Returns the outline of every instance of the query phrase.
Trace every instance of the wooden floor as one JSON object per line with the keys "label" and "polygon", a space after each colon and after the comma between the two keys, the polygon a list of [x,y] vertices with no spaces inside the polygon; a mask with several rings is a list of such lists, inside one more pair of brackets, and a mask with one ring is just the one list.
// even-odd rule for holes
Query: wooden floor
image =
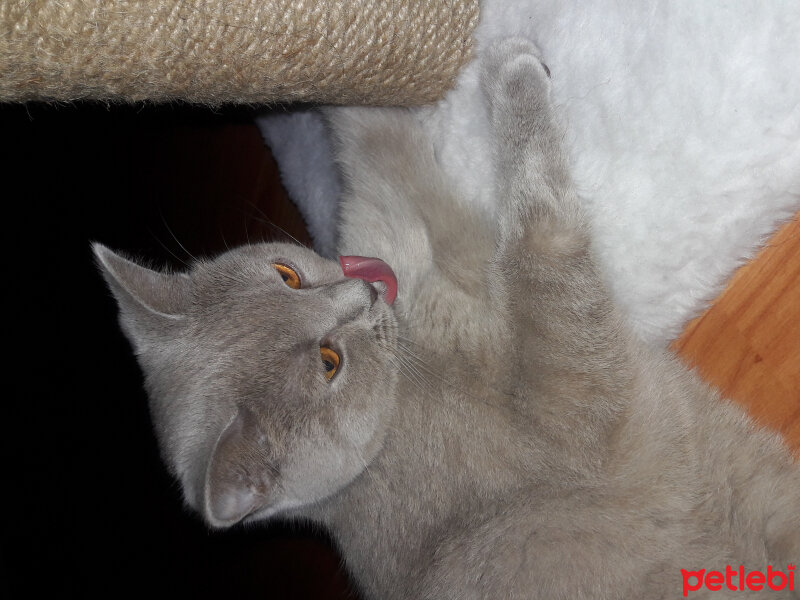
{"label": "wooden floor", "polygon": [[673,347],[689,364],[696,366],[703,377],[723,391],[724,395],[745,407],[761,424],[779,430],[800,458],[800,212],[773,236],[757,257],[739,269],[724,292],[703,315],[690,323]]}

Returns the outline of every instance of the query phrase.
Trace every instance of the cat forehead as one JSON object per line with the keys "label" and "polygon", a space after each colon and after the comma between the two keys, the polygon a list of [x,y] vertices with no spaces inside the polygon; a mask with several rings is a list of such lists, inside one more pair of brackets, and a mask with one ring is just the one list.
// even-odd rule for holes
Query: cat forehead
{"label": "cat forehead", "polygon": [[285,243],[261,243],[234,248],[210,261],[204,261],[195,265],[190,274],[196,285],[202,288],[217,288],[235,284],[239,287],[256,284],[265,280],[275,280],[275,264],[286,265],[297,271],[301,279],[318,284],[340,279],[344,276],[337,262],[323,258],[310,249],[298,245]]}
{"label": "cat forehead", "polygon": [[278,242],[264,242],[241,246],[230,250],[218,256],[210,263],[239,268],[246,268],[252,265],[268,265],[281,260],[290,261],[299,266],[315,269],[328,269],[337,266],[336,262],[323,258],[311,249],[297,244]]}
{"label": "cat forehead", "polygon": [[[211,261],[196,264],[190,274],[193,285],[193,299],[188,308],[190,328],[186,330],[188,335],[198,335],[216,345],[229,343],[233,339],[238,340],[237,346],[259,345],[265,337],[275,342],[317,336],[320,328],[331,327],[331,299],[325,291],[328,285],[340,282],[345,278],[338,263],[321,257],[308,248],[286,243],[263,243],[233,249]],[[276,268],[276,264],[288,265],[299,274],[303,290],[295,290],[288,287]]]}

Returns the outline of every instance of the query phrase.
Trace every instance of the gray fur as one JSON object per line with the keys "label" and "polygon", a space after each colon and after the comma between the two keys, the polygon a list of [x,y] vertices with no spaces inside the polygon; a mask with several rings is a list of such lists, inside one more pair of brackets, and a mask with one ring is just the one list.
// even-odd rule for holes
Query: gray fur
{"label": "gray fur", "polygon": [[[120,319],[142,366],[165,462],[181,481],[187,502],[215,528],[279,515],[316,520],[331,530],[353,575],[367,598],[683,598],[680,569],[777,568],[800,562],[800,471],[777,436],[759,429],[736,407],[723,401],[674,358],[637,342],[613,305],[593,262],[589,229],[572,186],[549,93],[549,80],[531,43],[509,39],[485,53],[482,81],[495,133],[499,210],[497,223],[464,209],[439,171],[431,145],[412,116],[403,110],[337,109],[328,113],[347,190],[342,209],[340,253],[381,257],[398,274],[399,296],[392,308],[380,299],[372,305],[368,283],[344,278],[338,265],[297,246],[269,243],[234,250],[213,261],[197,263],[187,274],[157,274],[96,245],[99,264],[120,305]],[[331,382],[324,378],[318,349],[323,340],[337,343],[343,358],[341,370]],[[695,591],[691,598],[786,598],[793,592],[730,592]],[[302,289],[287,288],[270,264],[283,261],[302,272]]]}

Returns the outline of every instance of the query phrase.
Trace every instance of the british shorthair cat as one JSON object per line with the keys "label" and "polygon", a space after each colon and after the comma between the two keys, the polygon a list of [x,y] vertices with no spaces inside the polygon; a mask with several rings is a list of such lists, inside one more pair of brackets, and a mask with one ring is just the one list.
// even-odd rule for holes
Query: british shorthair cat
{"label": "british shorthair cat", "polygon": [[412,113],[398,109],[331,109],[328,114],[347,191],[341,209],[339,262],[329,261],[304,248],[280,243],[246,245],[178,274],[148,269],[97,244],[94,253],[120,308],[120,321],[141,366],[164,461],[181,484],[187,504],[215,528],[279,517],[316,521],[330,530],[363,596],[376,599],[645,598],[797,598],[793,569],[800,559],[800,470],[778,437],[758,427],[664,351],[645,346],[630,332],[599,276],[590,245],[590,230],[570,178],[555,110],[549,99],[549,73],[531,42],[509,38],[490,47],[482,58],[482,85],[494,132],[498,214],[493,219],[462,204],[438,168],[432,147]]}

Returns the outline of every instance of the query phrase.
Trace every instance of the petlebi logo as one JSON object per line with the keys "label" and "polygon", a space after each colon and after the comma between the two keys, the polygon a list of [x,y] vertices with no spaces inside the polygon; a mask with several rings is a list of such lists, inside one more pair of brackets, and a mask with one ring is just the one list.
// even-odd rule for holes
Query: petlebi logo
{"label": "petlebi logo", "polygon": [[779,591],[784,590],[795,591],[795,585],[794,574],[795,564],[789,564],[785,571],[773,568],[770,564],[765,571],[747,570],[742,564],[736,569],[727,564],[724,572],[720,571],[702,569],[695,571],[681,569],[683,584],[683,596],[687,597],[690,593],[704,588],[711,591],[718,591],[724,588],[731,591],[751,591],[770,590]]}

